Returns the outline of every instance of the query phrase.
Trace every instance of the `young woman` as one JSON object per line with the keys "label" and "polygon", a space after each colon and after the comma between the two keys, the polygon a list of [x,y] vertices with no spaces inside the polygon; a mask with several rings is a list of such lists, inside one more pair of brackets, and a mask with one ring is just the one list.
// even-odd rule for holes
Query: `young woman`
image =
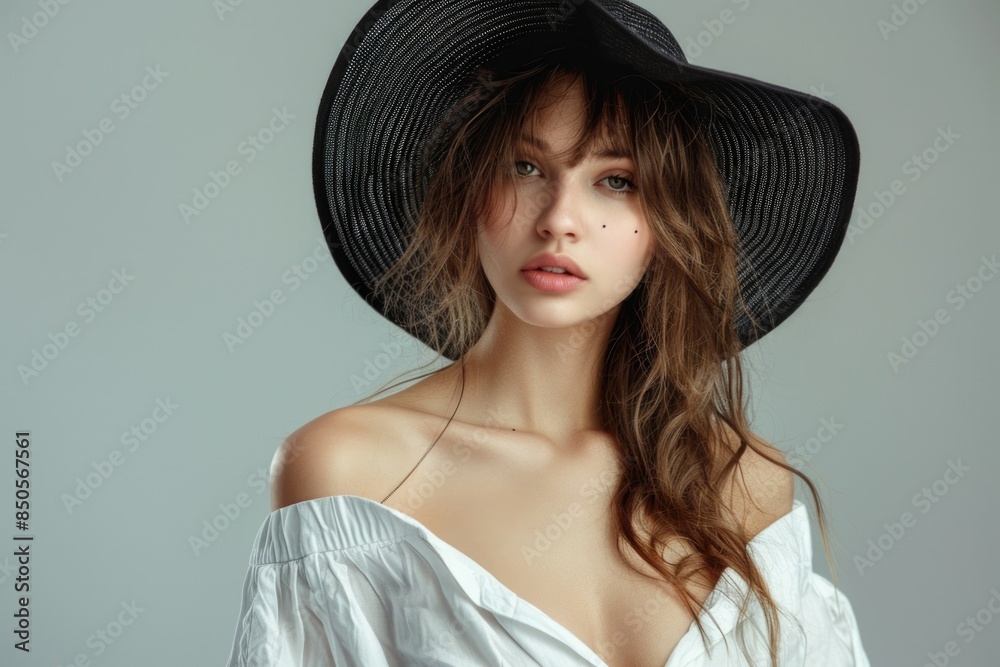
{"label": "young woman", "polygon": [[348,282],[379,312],[453,362],[388,397],[336,409],[302,426],[279,447],[272,468],[273,510],[257,535],[229,666],[592,665],[671,667],[698,665],[868,665],[850,602],[812,569],[808,515],[793,489],[794,474],[808,483],[827,540],[822,507],[814,485],[748,427],[739,352],[783,321],[820,281],[838,251],[853,203],[858,167],[857,138],[843,113],[821,100],[752,80],[688,65],[667,27],[630,2],[490,2],[442,1],[379,3],[368,12],[341,53],[321,103],[314,157],[317,199],[331,251]]}

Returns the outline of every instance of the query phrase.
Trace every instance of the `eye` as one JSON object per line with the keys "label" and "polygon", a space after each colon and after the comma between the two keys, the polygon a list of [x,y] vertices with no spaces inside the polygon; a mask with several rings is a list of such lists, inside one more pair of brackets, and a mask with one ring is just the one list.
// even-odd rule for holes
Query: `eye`
{"label": "eye", "polygon": [[[608,188],[614,195],[626,195],[631,193],[637,189],[636,184],[626,176],[622,174],[615,174],[600,180],[603,181],[608,181]],[[514,169],[516,174],[523,177],[528,177],[532,175],[530,172],[538,169],[533,163],[522,160],[518,160],[514,162]]]}
{"label": "eye", "polygon": [[525,161],[519,161],[514,162],[515,171],[518,175],[525,176],[529,176],[530,174],[521,172],[520,165],[526,165],[529,169],[533,169],[536,167],[532,163]]}
{"label": "eye", "polygon": [[636,189],[636,185],[633,181],[623,175],[613,175],[601,180],[608,181],[609,188],[614,194],[623,195],[628,194]]}

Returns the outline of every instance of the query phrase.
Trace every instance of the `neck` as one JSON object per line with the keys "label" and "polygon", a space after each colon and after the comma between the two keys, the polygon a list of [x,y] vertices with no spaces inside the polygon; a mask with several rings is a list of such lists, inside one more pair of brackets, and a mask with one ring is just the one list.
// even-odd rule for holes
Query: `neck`
{"label": "neck", "polygon": [[[614,321],[620,307],[593,319],[568,328],[539,327],[525,323],[499,301],[483,335],[465,356],[465,390],[456,417],[462,420],[535,433],[547,438],[558,448],[572,449],[581,432],[601,430],[600,407],[600,388],[604,356]],[[452,367],[456,397],[461,387],[461,360]]]}

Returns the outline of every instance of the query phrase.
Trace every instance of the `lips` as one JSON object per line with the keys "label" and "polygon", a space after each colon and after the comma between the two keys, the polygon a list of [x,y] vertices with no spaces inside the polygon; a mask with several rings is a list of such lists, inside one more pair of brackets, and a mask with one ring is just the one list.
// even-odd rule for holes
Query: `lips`
{"label": "lips", "polygon": [[587,276],[571,258],[565,255],[559,255],[551,253],[545,253],[535,257],[522,267],[522,271],[538,270],[542,267],[551,267],[564,269],[567,273],[585,280]]}

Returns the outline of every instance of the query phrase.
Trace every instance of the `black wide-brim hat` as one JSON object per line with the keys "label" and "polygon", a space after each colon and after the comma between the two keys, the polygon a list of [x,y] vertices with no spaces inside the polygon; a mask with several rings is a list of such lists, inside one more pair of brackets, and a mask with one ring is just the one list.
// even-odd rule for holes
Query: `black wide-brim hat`
{"label": "black wide-brim hat", "polygon": [[744,314],[737,319],[737,330],[744,348],[774,329],[801,305],[827,272],[842,244],[853,207],[859,172],[859,145],[853,126],[841,110],[822,98],[736,74],[690,65],[671,31],[651,13],[626,0],[381,0],[368,10],[343,45],[322,95],[314,134],[313,185],[321,224],[335,263],[353,289],[383,316],[401,326],[372,291],[374,284],[405,251],[430,177],[418,171],[423,153],[442,119],[475,81],[475,68],[510,54],[513,44],[558,42],[557,37],[586,35],[589,57],[628,69],[654,80],[679,83],[712,96],[714,112],[707,137],[726,188],[730,214],[739,238],[738,273],[744,300],[759,326],[755,329]]}

